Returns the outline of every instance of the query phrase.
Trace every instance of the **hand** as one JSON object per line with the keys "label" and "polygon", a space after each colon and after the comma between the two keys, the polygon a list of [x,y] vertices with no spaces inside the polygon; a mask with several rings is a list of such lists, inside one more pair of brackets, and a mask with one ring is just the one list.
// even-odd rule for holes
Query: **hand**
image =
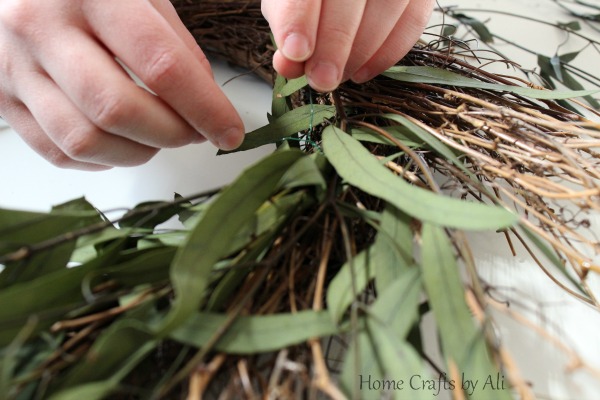
{"label": "hand", "polygon": [[350,79],[357,82],[365,82],[396,63],[408,52],[421,35],[428,22],[435,0],[262,0],[262,12],[269,23],[279,50],[275,54],[273,63],[276,70],[286,78],[295,78],[306,74],[309,83],[314,89],[325,92],[333,90],[343,81]]}
{"label": "hand", "polygon": [[[234,149],[243,140],[243,125],[239,116],[213,79],[208,61],[167,0],[0,0],[0,114],[23,138],[35,150],[57,166],[91,170],[100,170],[115,166],[139,165],[147,161],[161,148],[180,146],[208,139],[222,149]],[[141,88],[134,83],[115,58],[131,69],[155,94]]]}

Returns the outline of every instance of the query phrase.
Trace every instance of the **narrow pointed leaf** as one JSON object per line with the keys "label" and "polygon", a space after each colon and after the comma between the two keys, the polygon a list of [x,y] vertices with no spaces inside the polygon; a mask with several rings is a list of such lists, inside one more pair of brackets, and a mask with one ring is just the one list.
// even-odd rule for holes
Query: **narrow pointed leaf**
{"label": "narrow pointed leaf", "polygon": [[237,234],[239,225],[243,225],[253,217],[257,209],[272,195],[280,180],[289,167],[305,155],[301,152],[289,150],[274,153],[243,172],[236,181],[226,188],[216,200],[212,202],[188,237],[186,244],[180,249],[171,267],[171,277],[176,295],[172,309],[160,330],[162,334],[166,334],[179,326],[192,314],[196,311],[205,295],[205,291],[210,281],[210,274],[215,264],[229,252],[231,239]]}
{"label": "narrow pointed leaf", "polygon": [[497,229],[514,225],[518,221],[517,216],[502,208],[483,204],[463,201],[446,196],[436,194],[414,186],[401,179],[379,163],[372,154],[357,141],[344,132],[330,125],[323,131],[323,143],[325,154],[340,176],[349,183],[370,194],[385,200],[392,204],[407,214],[424,221],[430,222],[438,225],[472,230],[487,229]]}
{"label": "narrow pointed leaf", "polygon": [[306,76],[303,76],[298,78],[289,80],[280,90],[275,92],[282,96],[286,97],[296,92],[309,84],[308,83]]}
{"label": "narrow pointed leaf", "polygon": [[537,99],[562,99],[587,96],[598,92],[598,90],[574,90],[570,91],[548,90],[539,90],[526,87],[489,83],[466,77],[460,74],[438,68],[426,66],[395,66],[387,70],[383,75],[393,79],[405,82],[424,83],[490,90],[508,92]]}
{"label": "narrow pointed leaf", "polygon": [[348,307],[355,301],[357,295],[363,292],[369,282],[375,275],[375,263],[372,258],[377,254],[370,248],[360,253],[351,260],[347,261],[338,272],[330,284],[327,291],[327,306],[333,321],[337,322],[341,320]]}
{"label": "narrow pointed leaf", "polygon": [[[339,333],[339,329],[331,320],[326,311],[303,311],[293,314],[279,314],[260,316],[243,316],[236,319],[226,332],[215,345],[215,349],[222,352],[236,354],[249,354],[274,351],[307,341],[312,338],[317,338],[329,336]],[[209,340],[214,333],[227,320],[227,316],[223,314],[201,313],[192,316],[179,328],[170,334],[171,338],[185,344],[201,347]]]}
{"label": "narrow pointed leaf", "polygon": [[249,133],[247,133],[241,146],[230,152],[220,152],[219,154],[231,153],[256,148],[268,144],[275,143],[298,132],[308,130],[311,126],[315,126],[321,124],[327,119],[332,118],[335,114],[335,107],[333,106],[315,104],[302,106],[286,113],[269,124]]}
{"label": "narrow pointed leaf", "polygon": [[498,373],[497,369],[489,355],[484,335],[480,328],[476,327],[465,300],[465,292],[450,241],[443,229],[429,224],[424,224],[422,234],[422,264],[424,285],[437,323],[444,357],[448,365],[455,364],[465,378],[477,383],[473,392],[466,392],[470,399],[509,400],[511,396],[507,390],[492,390],[484,384],[488,379],[495,379]]}

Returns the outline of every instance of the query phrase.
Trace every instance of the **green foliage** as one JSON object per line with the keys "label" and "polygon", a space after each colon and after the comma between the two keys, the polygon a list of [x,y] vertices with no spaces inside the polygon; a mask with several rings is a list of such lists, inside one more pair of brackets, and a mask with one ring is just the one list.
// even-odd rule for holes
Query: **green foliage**
{"label": "green foliage", "polygon": [[379,163],[367,149],[349,135],[331,125],[323,131],[323,144],[325,155],[340,175],[349,183],[372,195],[387,201],[409,215],[416,218],[443,226],[472,230],[483,229],[499,229],[514,225],[517,220],[513,214],[504,209],[479,203],[468,203],[444,196],[439,195],[407,183]]}
{"label": "green foliage", "polygon": [[464,76],[450,71],[428,66],[394,66],[387,70],[383,75],[399,81],[425,83],[489,90],[504,92],[508,92],[537,99],[564,99],[590,95],[598,92],[598,90],[582,90],[582,87],[573,87],[574,91],[545,90],[541,90],[524,87],[489,83],[470,78]]}

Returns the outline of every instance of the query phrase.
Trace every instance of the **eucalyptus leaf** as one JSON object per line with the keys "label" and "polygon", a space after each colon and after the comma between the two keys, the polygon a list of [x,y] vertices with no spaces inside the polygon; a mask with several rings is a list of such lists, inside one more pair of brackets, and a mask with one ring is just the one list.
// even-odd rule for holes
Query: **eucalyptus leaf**
{"label": "eucalyptus leaf", "polygon": [[379,325],[386,328],[392,333],[395,340],[403,341],[413,325],[418,321],[419,314],[418,310],[421,294],[421,283],[420,272],[418,268],[414,267],[402,271],[395,280],[391,281],[387,287],[379,292],[377,299],[369,308],[370,321],[375,325]]}
{"label": "eucalyptus leaf", "polygon": [[122,320],[108,328],[98,340],[93,344],[92,354],[96,356],[92,359],[88,358],[85,363],[81,363],[72,371],[63,385],[64,389],[58,391],[51,396],[50,400],[103,400],[118,387],[120,381],[124,379],[157,345],[145,329],[144,324],[136,324],[135,321]]}
{"label": "eucalyptus leaf", "polygon": [[[87,202],[83,197],[55,207],[48,213],[39,213],[10,210],[0,210],[0,256],[22,248],[29,248],[40,243],[63,236],[90,225],[103,222],[101,214]],[[43,250],[40,250],[14,262],[7,262],[4,269],[0,274],[0,288],[10,285],[29,281],[43,275],[57,271],[66,267],[76,246],[75,240],[65,240]]]}
{"label": "eucalyptus leaf", "polygon": [[326,164],[320,154],[316,153],[306,157],[304,157],[297,161],[283,176],[280,183],[282,187],[289,189],[304,187],[313,186],[324,192],[328,188],[323,175],[323,171],[326,167]]}
{"label": "eucalyptus leaf", "polygon": [[445,196],[439,195],[409,184],[380,164],[367,149],[349,135],[335,127],[329,126],[323,131],[323,143],[325,154],[340,176],[349,183],[370,194],[385,200],[409,215],[424,221],[443,226],[474,230],[489,229],[498,229],[514,225],[518,220],[517,216],[502,208],[479,203],[467,202]]}
{"label": "eucalyptus leaf", "polygon": [[[591,106],[595,108],[600,108],[600,102],[590,95],[597,93],[597,91],[582,91],[583,87],[568,71],[562,63],[560,67],[558,75],[551,58],[540,54],[538,54],[537,61],[541,71],[541,75],[552,87],[556,87],[552,82],[552,78],[557,80],[570,89],[583,93],[582,95]],[[578,112],[571,107],[568,108]]]}
{"label": "eucalyptus leaf", "polygon": [[451,162],[468,176],[472,178],[475,182],[477,180],[472,171],[465,167],[458,157],[457,152],[431,134],[427,131],[405,116],[397,114],[386,114],[382,117],[396,122],[400,124],[426,145],[444,158]]}
{"label": "eucalyptus leaf", "polygon": [[482,41],[486,43],[493,43],[493,38],[494,38],[492,34],[483,22],[475,18],[466,15],[461,13],[451,13],[451,15],[462,23],[471,27],[477,34]]}
{"label": "eucalyptus leaf", "polygon": [[287,97],[308,85],[308,81],[306,77],[307,76],[303,76],[298,78],[289,80],[279,91],[275,90],[275,93],[278,93],[280,96]]}
{"label": "eucalyptus leaf", "polygon": [[136,255],[126,262],[102,270],[102,274],[105,279],[113,280],[126,287],[134,287],[139,285],[152,284],[159,282],[168,280],[169,276],[169,266],[174,257],[177,250],[176,248],[164,246],[153,249],[140,250],[134,254]]}
{"label": "eucalyptus leaf", "polygon": [[410,226],[411,222],[410,218],[395,207],[387,204],[383,212],[381,218],[381,224],[374,245],[374,251],[377,255],[377,261],[375,265],[375,280],[377,289],[382,292],[399,277],[404,275],[408,268],[414,264],[413,255],[413,233]]}
{"label": "eucalyptus leaf", "polygon": [[335,106],[314,104],[316,105],[307,105],[296,108],[286,113],[269,124],[251,132],[247,133],[241,146],[230,152],[219,152],[219,154],[231,153],[248,150],[268,144],[275,143],[298,132],[307,130],[312,126],[317,126],[335,115]]}
{"label": "eucalyptus leaf", "polygon": [[[423,142],[414,137],[411,133],[409,129],[402,126],[391,126],[382,128],[393,137],[408,147],[413,148],[422,146]],[[350,133],[356,139],[362,142],[367,142],[395,146],[394,142],[374,131],[364,128],[353,128]]]}
{"label": "eucalyptus leaf", "polygon": [[483,398],[491,400],[499,399],[506,400],[511,398],[510,393],[506,390],[490,388],[486,383],[490,378],[495,381],[499,373],[497,368],[490,357],[483,332],[475,326],[465,299],[465,290],[461,281],[460,274],[451,242],[442,228],[429,224],[424,224],[422,231],[422,265],[424,285],[438,326],[443,353],[448,367],[452,364],[458,368],[461,375],[467,380],[476,383],[474,389],[465,391],[470,399],[478,399]]}
{"label": "eucalyptus leaf", "polygon": [[[143,322],[135,319],[123,319],[109,326],[94,343],[86,360],[71,370],[64,381],[55,390],[57,394],[62,390],[68,390],[68,394],[74,388],[93,383],[100,384],[102,380],[110,384],[105,390],[115,387],[125,374],[141,361],[141,357],[153,349],[157,344],[152,333],[148,329],[147,325]],[[57,395],[56,398],[62,399],[64,395]],[[115,371],[121,372],[115,376]],[[98,399],[103,397],[93,397]]]}
{"label": "eucalyptus leaf", "polygon": [[432,378],[421,357],[409,343],[404,340],[399,340],[392,328],[374,323],[369,318],[369,332],[372,336],[373,351],[378,355],[385,378],[383,385],[387,387],[391,398],[398,400],[405,400],[409,398],[413,400],[428,400],[436,397],[443,392],[440,384],[440,391],[437,387],[431,388],[431,381],[435,382]]}
{"label": "eucalyptus leaf", "polygon": [[349,398],[355,398],[365,400],[388,398],[400,400],[412,399],[417,400],[424,400],[435,398],[435,392],[430,392],[422,388],[423,381],[429,378],[429,374],[418,354],[406,341],[398,340],[391,329],[374,322],[372,318],[368,318],[368,322],[365,329],[361,330],[352,340],[345,356],[340,382],[342,388]]}
{"label": "eucalyptus leaf", "polygon": [[[217,200],[212,202],[188,237],[186,244],[179,250],[171,267],[171,278],[176,294],[171,311],[160,328],[161,334],[167,334],[178,327],[191,315],[195,312],[201,301],[206,295],[205,291],[210,281],[210,274],[215,264],[229,252],[231,239],[236,235],[239,225],[243,225],[252,218],[257,209],[270,197],[288,168],[305,155],[299,151],[288,150],[274,153],[243,172],[232,184],[222,191]],[[236,221],[235,225],[225,222]]]}
{"label": "eucalyptus leaf", "polygon": [[[340,376],[340,385],[348,398],[366,400],[378,400],[385,398],[382,394],[381,385],[386,380],[385,370],[381,360],[375,350],[375,345],[371,336],[364,330],[359,332],[351,339],[349,347],[345,354],[343,366]],[[398,378],[394,377],[389,377],[389,386],[395,386]]]}
{"label": "eucalyptus leaf", "polygon": [[353,258],[345,263],[340,269],[329,285],[327,292],[327,307],[333,321],[337,322],[341,321],[348,307],[355,301],[358,294],[363,292],[370,280],[374,279],[375,273],[375,263],[373,259],[377,254],[370,248],[363,251]]}
{"label": "eucalyptus leaf", "polygon": [[508,92],[536,99],[563,99],[587,96],[598,92],[598,90],[573,90],[569,91],[547,90],[541,90],[525,87],[490,83],[484,82],[449,71],[439,68],[427,66],[394,66],[383,73],[383,75],[396,80],[406,82],[435,84],[497,91]]}
{"label": "eucalyptus leaf", "polygon": [[[242,316],[236,319],[226,332],[215,345],[216,350],[231,354],[251,354],[274,351],[304,342],[310,339],[330,336],[339,333],[339,329],[331,320],[326,311],[302,311],[292,314],[276,314],[261,316]],[[227,319],[227,314],[201,313],[192,316],[180,327],[170,334],[171,338],[185,344],[200,347],[204,345]]]}
{"label": "eucalyptus leaf", "polygon": [[58,318],[74,307],[85,303],[82,293],[81,283],[86,275],[108,265],[113,262],[122,246],[124,241],[116,241],[103,254],[85,264],[78,267],[69,269],[65,268],[26,282],[12,285],[0,291],[0,304],[11,304],[11,307],[0,307],[0,343],[0,347],[10,342],[20,330],[23,325],[30,317],[37,316],[39,322],[36,328],[36,332],[49,326]]}
{"label": "eucalyptus leaf", "polygon": [[589,299],[589,295],[579,281],[576,280],[569,272],[554,250],[549,247],[537,234],[524,224],[520,224],[519,226],[531,242],[539,249],[555,268],[557,268],[581,294]]}
{"label": "eucalyptus leaf", "polygon": [[288,103],[288,99],[280,94],[281,91],[288,81],[281,75],[277,73],[274,84],[271,110],[271,114],[268,119],[270,123],[289,112],[290,108]]}
{"label": "eucalyptus leaf", "polygon": [[145,202],[139,204],[125,214],[119,222],[119,227],[143,228],[152,230],[158,225],[165,222],[182,212],[186,211],[187,206],[185,204],[181,204],[170,202]]}
{"label": "eucalyptus leaf", "polygon": [[273,198],[258,210],[256,220],[247,226],[251,229],[245,230],[246,236],[243,247],[244,251],[231,263],[231,270],[225,273],[223,277],[219,279],[214,289],[210,294],[205,308],[209,311],[219,311],[246,276],[253,269],[249,268],[237,268],[239,264],[251,264],[260,262],[275,238],[280,233],[282,228],[296,215],[314,202],[303,192],[295,192],[290,194]]}
{"label": "eucalyptus leaf", "polygon": [[578,22],[580,21],[569,21],[571,22],[562,23],[558,23],[559,26],[565,29],[571,30],[574,31],[580,31],[581,29],[581,24]]}

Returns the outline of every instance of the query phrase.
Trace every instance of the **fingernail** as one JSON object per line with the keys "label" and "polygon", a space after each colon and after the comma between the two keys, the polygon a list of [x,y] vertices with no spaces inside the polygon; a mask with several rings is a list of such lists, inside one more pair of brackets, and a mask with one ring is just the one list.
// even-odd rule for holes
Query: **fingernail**
{"label": "fingernail", "polygon": [[363,83],[371,79],[372,78],[371,71],[367,68],[362,68],[353,75],[351,79],[355,82],[358,83]]}
{"label": "fingernail", "polygon": [[306,37],[303,35],[295,33],[290,33],[286,38],[283,45],[282,50],[283,55],[290,60],[299,62],[304,61],[310,56],[310,50],[309,43]]}
{"label": "fingernail", "polygon": [[339,70],[336,65],[330,62],[318,62],[307,74],[307,78],[311,86],[315,89],[323,92],[332,91],[339,85],[340,79],[340,75]]}
{"label": "fingernail", "polygon": [[236,127],[231,127],[225,131],[216,138],[217,144],[218,147],[223,150],[233,150],[240,146],[243,140],[244,133],[240,128]]}

